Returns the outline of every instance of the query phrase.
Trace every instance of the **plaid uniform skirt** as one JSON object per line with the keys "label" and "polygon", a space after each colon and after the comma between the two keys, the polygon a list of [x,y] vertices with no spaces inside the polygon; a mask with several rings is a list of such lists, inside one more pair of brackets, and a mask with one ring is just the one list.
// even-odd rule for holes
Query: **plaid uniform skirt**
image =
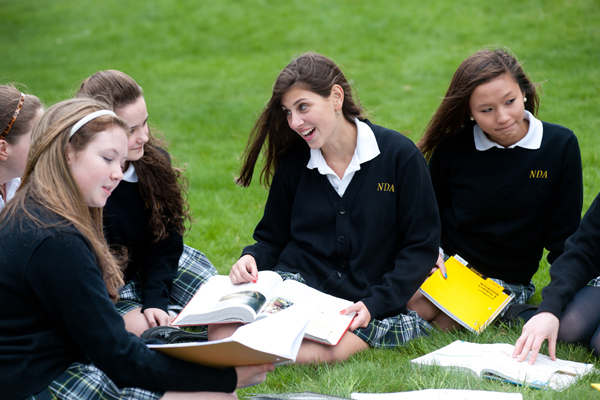
{"label": "plaid uniform skirt", "polygon": [[[198,290],[202,284],[206,283],[212,276],[217,275],[217,271],[211,263],[203,253],[184,244],[184,249],[179,261],[177,277],[174,279],[168,309],[171,312],[178,314]],[[142,286],[139,272],[119,290],[120,298],[116,305],[117,311],[122,315],[134,309],[142,306]]]}
{"label": "plaid uniform skirt", "polygon": [[92,364],[84,364],[75,362],[48,386],[45,390],[33,396],[29,396],[28,400],[53,400],[57,399],[64,400],[123,400],[127,399],[146,400],[157,400],[163,396],[164,392],[154,392],[136,388],[120,388],[105,374]]}
{"label": "plaid uniform skirt", "polygon": [[600,277],[597,277],[593,279],[587,284],[589,286],[600,287]]}
{"label": "plaid uniform skirt", "polygon": [[[352,332],[372,347],[383,348],[390,348],[402,346],[412,339],[428,335],[429,331],[433,330],[432,325],[424,319],[418,315],[415,311],[407,310],[407,314],[400,314],[396,316],[386,318],[382,320],[372,319],[366,328],[358,328]],[[291,279],[306,284],[306,282],[300,274],[294,274],[280,271],[276,271],[284,280]]]}
{"label": "plaid uniform skirt", "polygon": [[[526,304],[533,295],[536,289],[534,283],[532,282],[527,286],[519,284],[510,284],[498,279],[490,278],[493,281],[497,283],[502,286],[514,295],[513,300],[508,305],[519,304]],[[505,314],[503,312],[501,315]],[[508,307],[504,309],[506,310]]]}

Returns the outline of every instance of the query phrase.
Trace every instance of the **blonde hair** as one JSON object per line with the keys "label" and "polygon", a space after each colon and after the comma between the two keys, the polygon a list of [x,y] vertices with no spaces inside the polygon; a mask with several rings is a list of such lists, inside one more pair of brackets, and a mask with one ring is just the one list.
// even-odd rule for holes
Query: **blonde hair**
{"label": "blonde hair", "polygon": [[109,108],[105,104],[91,99],[81,98],[62,101],[49,108],[34,128],[32,135],[32,141],[20,189],[4,211],[5,217],[2,224],[20,214],[24,214],[40,227],[48,227],[48,223],[41,220],[28,209],[27,204],[32,201],[49,211],[61,217],[64,221],[61,226],[73,226],[87,239],[102,273],[110,297],[115,303],[118,298],[118,288],[124,284],[120,263],[107,246],[102,229],[102,208],[88,207],[83,194],[71,170],[67,157],[69,146],[76,152],[83,151],[98,133],[118,126],[128,133],[130,129],[125,121],[115,116],[107,115],[96,118],[84,125],[70,138],[70,129],[80,120],[93,112]]}

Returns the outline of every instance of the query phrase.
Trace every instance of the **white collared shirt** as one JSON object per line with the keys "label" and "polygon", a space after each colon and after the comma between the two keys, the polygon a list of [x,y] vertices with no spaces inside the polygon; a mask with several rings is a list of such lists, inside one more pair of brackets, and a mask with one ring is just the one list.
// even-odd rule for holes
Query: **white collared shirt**
{"label": "white collared shirt", "polygon": [[15,194],[21,183],[21,178],[14,178],[5,183],[6,195],[6,199],[5,199],[0,196],[0,211],[4,208],[7,202],[14,197]]}
{"label": "white collared shirt", "polygon": [[340,197],[344,195],[345,191],[349,185],[356,171],[361,169],[360,164],[370,161],[380,154],[379,148],[373,132],[367,124],[355,118],[355,122],[357,126],[357,143],[354,154],[341,180],[338,176],[327,164],[320,149],[310,149],[311,156],[306,168],[317,169],[320,174],[325,175]]}
{"label": "white collared shirt", "polygon": [[137,183],[138,181],[138,177],[133,164],[129,162],[129,166],[128,169],[124,172],[123,181],[129,182],[132,183]]}
{"label": "white collared shirt", "polygon": [[[529,121],[529,126],[528,131],[524,137],[521,140],[507,148],[519,147],[528,149],[535,150],[540,148],[543,136],[543,127],[542,122],[535,118],[529,111],[525,110],[525,114],[524,119]],[[485,151],[493,147],[497,147],[502,149],[506,149],[505,147],[489,139],[479,126],[476,124],[473,130],[475,145],[477,150],[481,151]]]}

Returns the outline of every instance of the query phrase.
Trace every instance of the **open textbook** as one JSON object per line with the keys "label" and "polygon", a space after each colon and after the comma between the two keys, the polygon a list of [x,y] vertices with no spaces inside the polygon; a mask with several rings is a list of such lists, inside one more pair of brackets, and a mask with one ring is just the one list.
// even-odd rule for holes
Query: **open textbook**
{"label": "open textbook", "polygon": [[171,344],[148,344],[149,347],[176,358],[209,366],[218,367],[227,367],[268,363],[279,364],[294,362],[298,353],[310,315],[310,310],[300,306],[295,306],[287,309],[270,318],[261,320],[255,323],[243,326],[236,330],[231,337],[214,341]]}
{"label": "open textbook", "polygon": [[514,296],[500,285],[468,266],[467,262],[457,254],[448,258],[445,262],[447,273],[447,279],[444,278],[439,270],[430,276],[422,285],[419,290],[424,295],[446,314],[472,332],[479,333],[485,329],[508,305]]}
{"label": "open textbook", "polygon": [[446,389],[425,389],[425,390],[402,392],[388,393],[352,393],[351,398],[355,400],[479,400],[483,399],[490,400],[523,400],[522,394],[518,393],[511,393],[490,391],[470,390]]}
{"label": "open textbook", "polygon": [[528,365],[529,355],[522,363],[511,357],[515,346],[508,344],[479,344],[460,341],[455,341],[449,345],[426,355],[412,360],[412,363],[445,366],[449,366],[474,372],[477,376],[503,380],[513,383],[539,388],[549,388],[560,391],[564,389],[571,384],[579,377],[593,370],[593,364],[589,364],[562,360],[552,361],[550,357],[539,354],[534,365]]}
{"label": "open textbook", "polygon": [[337,345],[352,322],[355,313],[341,316],[340,311],[354,303],[321,292],[306,285],[293,280],[283,281],[279,274],[271,271],[260,271],[256,283],[248,283],[237,285],[231,283],[229,276],[218,275],[211,278],[199,290],[171,324],[175,326],[187,326],[237,322],[248,323],[268,317],[294,304],[301,304],[312,310],[311,317],[305,332],[305,337],[315,341],[331,345]]}

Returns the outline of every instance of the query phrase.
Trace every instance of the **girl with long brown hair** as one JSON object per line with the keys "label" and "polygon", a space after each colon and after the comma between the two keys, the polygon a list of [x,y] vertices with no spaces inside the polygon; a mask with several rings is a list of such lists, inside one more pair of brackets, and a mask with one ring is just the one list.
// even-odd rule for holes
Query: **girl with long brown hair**
{"label": "girl with long brown hair", "polygon": [[145,342],[126,331],[123,319],[115,310],[114,304],[123,281],[119,263],[109,250],[102,232],[102,208],[123,177],[122,167],[127,158],[129,125],[103,104],[91,99],[70,99],[52,106],[33,129],[31,149],[20,189],[0,215],[0,242],[2,246],[0,265],[0,303],[8,306],[0,308],[0,349],[0,384],[4,398],[117,399],[235,399],[234,388],[260,383],[272,366],[266,365],[218,370],[171,358],[148,348]]}
{"label": "girl with long brown hair", "polygon": [[126,285],[122,288],[117,308],[124,317],[127,329],[139,336],[149,328],[168,325],[173,317],[170,313],[179,313],[206,279],[216,274],[216,270],[201,252],[183,244],[183,235],[186,230],[185,224],[191,222],[186,195],[186,181],[181,169],[172,166],[169,154],[165,150],[167,144],[152,133],[148,125],[148,113],[142,89],[133,79],[121,71],[108,70],[98,72],[86,79],[81,85],[77,93],[78,97],[86,96],[104,101],[122,118],[130,124],[129,151],[124,180],[107,202],[104,212],[105,232],[109,245],[126,248],[129,259],[125,272]]}
{"label": "girl with long brown hair", "polygon": [[[238,182],[241,186],[249,186],[260,152],[264,152],[263,182],[270,187],[264,215],[253,233],[257,243],[244,249],[241,257],[231,270],[230,277],[234,284],[256,280],[258,270],[276,270],[286,279],[295,279],[326,293],[356,302],[340,313],[357,313],[349,329],[337,346],[328,346],[304,340],[296,362],[329,362],[346,359],[350,354],[370,347],[394,347],[425,334],[432,326],[406,307],[406,303],[424,279],[437,256],[439,221],[433,192],[425,160],[411,141],[399,133],[371,123],[352,94],[352,89],[339,67],[327,57],[314,53],[305,53],[296,58],[281,71],[274,84],[272,96],[255,125],[248,141]],[[236,326],[210,325],[209,339],[230,335]]]}
{"label": "girl with long brown hair", "polygon": [[[458,254],[480,273],[495,280],[515,295],[514,303],[524,305],[513,307],[509,315],[516,314],[533,307],[525,305],[536,289],[531,279],[538,269],[544,248],[549,251],[547,259],[550,264],[562,253],[565,241],[578,228],[583,199],[581,158],[577,139],[570,129],[536,119],[539,102],[536,88],[517,60],[507,49],[499,48],[494,50],[481,50],[466,59],[455,72],[447,92],[418,145],[428,160],[442,225],[441,247],[446,255]],[[434,321],[445,329],[457,325],[421,294],[417,292],[408,305],[429,321]],[[436,264],[445,273],[442,254]]]}
{"label": "girl with long brown hair", "polygon": [[25,165],[30,144],[31,133],[35,124],[40,118],[43,112],[43,107],[40,101],[36,96],[25,94],[18,90],[12,85],[0,85],[0,204],[0,210],[4,209],[5,203],[13,197],[20,184]]}

